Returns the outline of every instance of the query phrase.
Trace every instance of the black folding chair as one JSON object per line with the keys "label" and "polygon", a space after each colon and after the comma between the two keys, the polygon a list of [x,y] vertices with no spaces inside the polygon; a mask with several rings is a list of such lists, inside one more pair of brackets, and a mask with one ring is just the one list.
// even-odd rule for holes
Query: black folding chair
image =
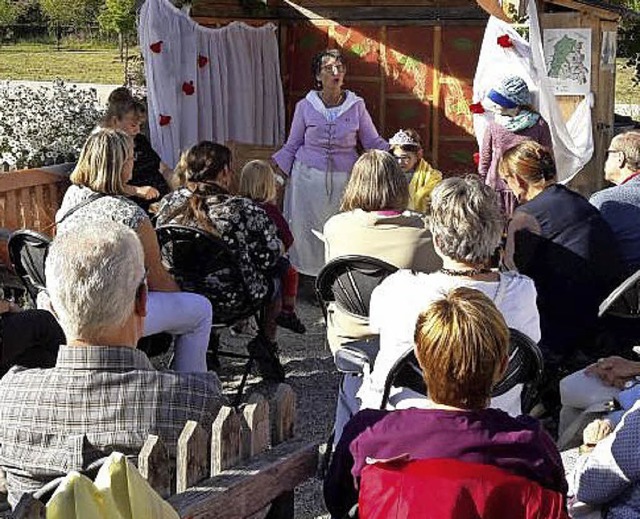
{"label": "black folding chair", "polygon": [[[197,293],[209,298],[215,309],[213,315],[212,345],[217,356],[224,357],[246,359],[242,379],[233,405],[239,405],[248,376],[255,361],[264,379],[279,381],[284,381],[284,369],[279,360],[277,352],[265,335],[265,309],[272,296],[271,290],[264,298],[257,300],[251,297],[244,281],[236,255],[227,246],[223,240],[204,231],[191,227],[179,225],[164,225],[156,229],[163,264],[174,277],[184,291]],[[250,318],[254,319],[259,333],[247,344],[249,355],[228,351],[222,351],[217,348],[217,336],[216,331]],[[216,300],[212,298],[207,280],[214,277],[223,283],[228,282],[241,292],[241,300],[245,302],[242,308],[228,311]]]}
{"label": "black folding chair", "polygon": [[640,343],[640,269],[626,279],[610,293],[600,305],[598,315],[600,319],[601,329],[598,357],[610,355],[620,355],[628,357],[630,352],[629,348]]}
{"label": "black folding chair", "polygon": [[395,266],[376,258],[360,255],[349,255],[336,258],[330,261],[323,267],[316,280],[315,291],[325,319],[327,319],[327,310],[329,303],[335,302],[341,311],[361,317],[368,317],[371,294],[376,287],[387,277],[399,269]]}
{"label": "black folding chair", "polygon": [[27,292],[35,305],[38,293],[45,290],[45,264],[51,239],[47,236],[31,230],[25,229],[13,232],[8,241],[8,251],[11,262],[16,273],[24,285]]}
{"label": "black folding chair", "polygon": [[[513,328],[509,328],[510,336],[508,368],[504,376],[493,388],[492,397],[501,396],[518,384],[523,384],[521,399],[522,412],[527,413],[533,408],[538,386],[542,377],[544,366],[542,353],[535,342],[522,332]],[[422,395],[428,395],[421,369],[415,356],[415,351],[411,349],[398,359],[387,376],[380,408],[385,409],[387,405],[392,387],[408,388]]]}

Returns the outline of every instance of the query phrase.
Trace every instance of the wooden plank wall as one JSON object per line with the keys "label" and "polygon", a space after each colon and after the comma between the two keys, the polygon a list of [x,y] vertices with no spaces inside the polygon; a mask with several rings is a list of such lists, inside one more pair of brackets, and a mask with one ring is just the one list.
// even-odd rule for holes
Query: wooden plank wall
{"label": "wooden plank wall", "polygon": [[[69,184],[68,176],[37,169],[0,173],[0,228],[7,233],[19,229],[30,229],[53,236],[55,214],[60,206],[64,193]],[[5,241],[0,241],[0,260],[6,265],[10,265]]]}

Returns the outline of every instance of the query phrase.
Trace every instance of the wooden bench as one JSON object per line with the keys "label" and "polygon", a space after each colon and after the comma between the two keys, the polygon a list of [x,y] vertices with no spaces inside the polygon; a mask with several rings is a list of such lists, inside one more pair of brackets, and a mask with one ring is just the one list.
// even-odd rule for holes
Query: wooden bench
{"label": "wooden bench", "polygon": [[53,236],[55,215],[60,206],[64,194],[69,184],[68,173],[60,173],[38,169],[30,169],[4,173],[0,173],[0,260],[5,266],[10,266],[6,242],[13,231],[20,229],[29,229]]}

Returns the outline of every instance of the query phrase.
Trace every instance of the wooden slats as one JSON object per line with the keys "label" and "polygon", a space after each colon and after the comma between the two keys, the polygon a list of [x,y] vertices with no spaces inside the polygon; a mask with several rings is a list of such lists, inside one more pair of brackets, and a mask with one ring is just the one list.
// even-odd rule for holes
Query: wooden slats
{"label": "wooden slats", "polygon": [[[7,234],[18,229],[27,228],[53,236],[54,231],[53,226],[55,214],[59,207],[69,182],[67,175],[36,169],[23,170],[0,174],[0,226]],[[6,242],[0,242],[0,260],[6,265],[10,265],[6,249]]]}

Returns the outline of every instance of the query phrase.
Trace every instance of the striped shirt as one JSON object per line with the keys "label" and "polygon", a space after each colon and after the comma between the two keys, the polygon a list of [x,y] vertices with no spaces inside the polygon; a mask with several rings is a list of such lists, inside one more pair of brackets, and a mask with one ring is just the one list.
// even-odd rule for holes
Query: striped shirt
{"label": "striped shirt", "polygon": [[150,433],[162,438],[171,456],[175,456],[177,439],[187,420],[196,420],[207,430],[222,404],[220,383],[215,373],[180,373],[156,370],[143,352],[128,347],[102,346],[60,346],[56,367],[49,369],[30,369],[14,366],[0,381],[0,465],[6,471],[10,505],[14,506],[24,492],[33,492],[48,482],[73,470],[81,471],[92,463],[114,451],[136,455]]}

